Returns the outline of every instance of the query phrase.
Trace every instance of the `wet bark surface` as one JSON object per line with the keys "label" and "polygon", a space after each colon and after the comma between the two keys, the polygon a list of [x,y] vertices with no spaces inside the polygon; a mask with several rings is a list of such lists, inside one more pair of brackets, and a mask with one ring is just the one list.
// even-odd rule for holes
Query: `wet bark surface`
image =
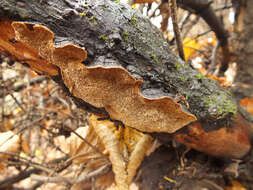
{"label": "wet bark surface", "polygon": [[[208,79],[185,63],[171,51],[169,46],[158,30],[149,21],[136,11],[125,5],[111,1],[86,1],[86,3],[79,1],[58,1],[54,0],[50,1],[25,1],[17,3],[16,1],[6,1],[0,0],[0,10],[1,14],[13,20],[20,20],[38,23],[47,27],[55,33],[55,45],[62,45],[68,43],[73,43],[86,49],[88,53],[88,59],[83,63],[87,66],[121,67],[126,69],[137,79],[143,80],[141,91],[142,95],[149,98],[157,98],[165,96],[175,97],[179,95],[185,99],[190,105],[188,110],[192,113],[200,120],[204,121],[208,124],[214,126],[229,125],[237,111],[236,104],[229,92],[221,87],[217,82]],[[99,112],[103,111],[101,108]]]}

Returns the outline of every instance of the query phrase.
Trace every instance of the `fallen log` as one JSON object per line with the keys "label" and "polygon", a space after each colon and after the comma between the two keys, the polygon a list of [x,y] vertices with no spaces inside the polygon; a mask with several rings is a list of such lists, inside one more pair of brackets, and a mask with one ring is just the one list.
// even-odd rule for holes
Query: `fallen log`
{"label": "fallen log", "polygon": [[[251,124],[239,113],[237,105],[230,92],[220,86],[217,82],[207,78],[182,60],[171,51],[169,46],[158,30],[145,18],[141,14],[127,6],[110,0],[79,1],[57,0],[31,1],[25,0],[21,2],[0,0],[1,29],[0,36],[0,49],[4,54],[9,55],[14,59],[27,64],[39,73],[51,76],[57,82],[61,85],[80,107],[94,113],[116,120],[144,132],[159,132],[173,133],[178,131],[176,139],[187,145],[216,156],[241,158],[250,150]],[[221,144],[213,143],[214,138],[199,138],[197,136],[205,133],[208,135],[210,131],[214,131],[214,136],[218,135],[222,136],[222,143],[230,150],[226,152],[222,148],[217,151],[210,151]],[[186,125],[197,120],[201,123],[201,129],[204,133],[188,133],[193,129],[197,132],[196,124]],[[239,148],[237,152],[233,150],[235,143]],[[184,136],[194,136],[195,141]],[[230,141],[231,134],[237,141]],[[187,127],[182,133],[177,130]],[[204,139],[206,147],[201,146]],[[238,140],[240,136],[243,141]],[[235,126],[239,126],[239,131]]]}

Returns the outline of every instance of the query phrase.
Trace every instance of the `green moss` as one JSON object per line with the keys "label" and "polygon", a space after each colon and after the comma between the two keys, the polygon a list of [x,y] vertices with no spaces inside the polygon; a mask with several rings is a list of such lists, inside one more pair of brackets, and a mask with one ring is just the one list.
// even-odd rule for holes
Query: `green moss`
{"label": "green moss", "polygon": [[183,75],[180,77],[181,82],[182,81],[185,81],[185,79]]}
{"label": "green moss", "polygon": [[134,15],[131,19],[131,21],[134,27],[136,28],[139,21]]}
{"label": "green moss", "polygon": [[233,116],[234,117],[235,117],[237,113],[238,109],[237,111],[237,104],[233,102],[234,103],[229,103],[225,102],[223,105],[225,110],[229,113],[231,114],[232,112]]}
{"label": "green moss", "polygon": [[237,111],[237,104],[231,99],[233,98],[229,98],[227,93],[223,93],[221,94],[213,94],[209,97],[204,97],[203,100],[205,102],[205,106],[208,110],[210,108],[214,108],[216,109],[212,109],[217,111],[213,112],[212,111],[212,110],[209,110],[211,115],[218,118],[218,119],[222,119],[231,114],[232,114],[233,119],[236,115]]}
{"label": "green moss", "polygon": [[205,105],[206,108],[210,107],[216,103],[213,101],[214,100],[208,97],[204,97],[203,99],[206,104]]}
{"label": "green moss", "polygon": [[167,42],[166,38],[164,37],[162,33],[160,33],[160,38],[164,41],[162,42]]}
{"label": "green moss", "polygon": [[85,17],[86,16],[86,12],[84,11],[81,13],[80,14],[81,17]]}
{"label": "green moss", "polygon": [[109,40],[109,37],[104,35],[105,34],[101,34],[99,37],[99,38],[104,40],[105,41]]}
{"label": "green moss", "polygon": [[125,41],[128,41],[128,37],[129,33],[126,31],[123,32],[123,33]]}
{"label": "green moss", "polygon": [[219,106],[217,113],[219,115],[221,115],[223,112],[222,108],[220,107]]}
{"label": "green moss", "polygon": [[116,0],[116,3],[119,3],[120,1],[121,0]]}
{"label": "green moss", "polygon": [[198,79],[199,80],[203,78],[205,76],[203,74],[199,73],[196,75],[197,80]]}
{"label": "green moss", "polygon": [[95,25],[99,24],[98,23],[95,17],[93,15],[92,17],[91,15],[90,20],[94,22],[92,23]]}
{"label": "green moss", "polygon": [[152,59],[153,59],[155,63],[159,63],[159,61],[157,55],[156,55],[152,53],[150,55]]}
{"label": "green moss", "polygon": [[175,63],[175,66],[177,70],[181,68],[181,66],[178,62],[176,65]]}

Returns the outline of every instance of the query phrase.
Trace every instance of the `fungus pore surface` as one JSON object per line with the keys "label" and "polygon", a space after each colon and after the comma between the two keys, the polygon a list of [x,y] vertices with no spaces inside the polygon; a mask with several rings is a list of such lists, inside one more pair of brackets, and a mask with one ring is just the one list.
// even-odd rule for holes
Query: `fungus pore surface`
{"label": "fungus pore surface", "polygon": [[[54,35],[50,30],[43,26],[20,22],[13,22],[11,25],[7,23],[9,31],[2,31],[0,37],[0,44],[6,44],[0,46],[0,50],[5,51],[17,58],[24,61],[33,69],[40,73],[52,76],[58,75],[58,72],[61,72],[62,79],[65,85],[74,96],[98,108],[104,108],[109,114],[112,119],[119,120],[129,126],[141,131],[150,132],[162,132],[173,133],[182,127],[197,119],[194,115],[186,111],[170,97],[164,97],[153,99],[145,97],[140,93],[140,86],[142,81],[135,78],[125,69],[121,67],[101,67],[103,66],[88,67],[81,63],[86,59],[87,54],[84,48],[69,44],[59,47],[54,46]],[[27,60],[25,56],[30,55],[31,59]],[[10,42],[10,39],[15,39],[15,43]]]}

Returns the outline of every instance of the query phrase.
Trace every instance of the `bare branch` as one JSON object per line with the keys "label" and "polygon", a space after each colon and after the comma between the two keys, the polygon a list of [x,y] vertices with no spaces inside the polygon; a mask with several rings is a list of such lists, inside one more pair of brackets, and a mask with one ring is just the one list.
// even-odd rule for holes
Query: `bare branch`
{"label": "bare branch", "polygon": [[176,0],[168,0],[168,3],[170,8],[173,25],[173,28],[177,44],[179,55],[181,58],[181,59],[185,61],[185,57],[183,47],[181,36],[181,34],[177,21],[177,7]]}

